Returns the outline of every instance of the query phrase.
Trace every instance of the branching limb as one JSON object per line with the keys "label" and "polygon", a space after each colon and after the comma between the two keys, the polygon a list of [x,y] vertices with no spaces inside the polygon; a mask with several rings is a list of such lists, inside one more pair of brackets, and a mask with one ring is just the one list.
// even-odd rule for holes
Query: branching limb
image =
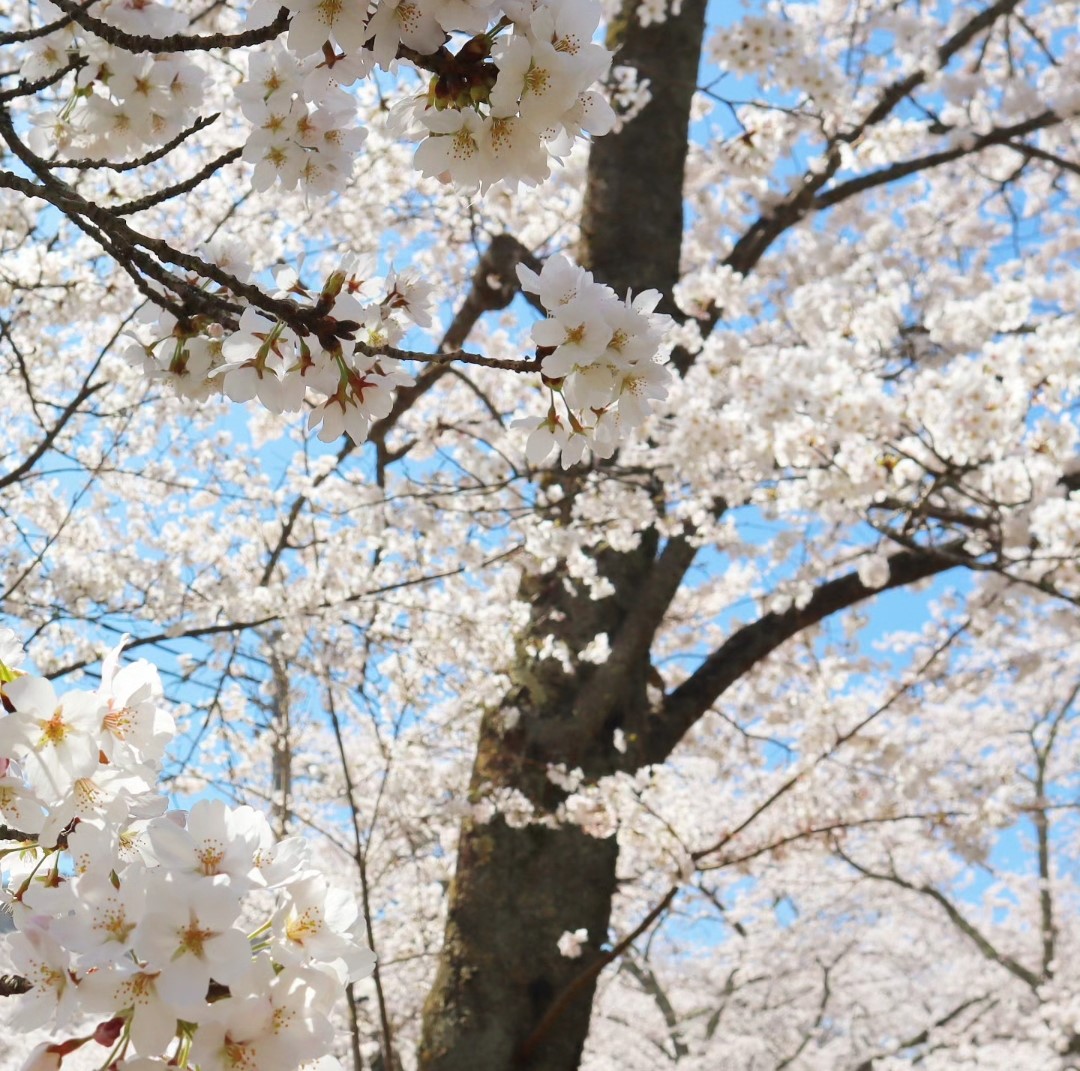
{"label": "branching limb", "polygon": [[215,113],[209,116],[200,117],[188,127],[161,146],[133,160],[116,162],[101,158],[83,158],[42,161],[43,165],[51,169],[74,169],[87,171],[98,169],[106,169],[120,173],[148,166],[167,155],[186,141],[189,137],[211,125],[219,118],[220,113]]}
{"label": "branching limb", "polygon": [[[515,267],[520,262],[538,272],[540,261],[521,243],[508,233],[494,236],[479,261],[468,292],[439,345],[439,353],[458,352],[481,317],[487,312],[506,308],[519,290]],[[420,373],[414,384],[397,390],[390,414],[372,424],[367,441],[375,445],[379,470],[386,468],[386,438],[404,416],[451,368],[448,363],[432,363]],[[261,584],[266,584],[286,547],[308,497],[300,495],[291,504],[263,571]],[[315,479],[314,486],[318,487],[336,471],[341,462],[357,448],[350,439],[340,449],[335,466]]]}
{"label": "branching limb", "polygon": [[[988,994],[965,1000],[922,1030],[901,1040],[892,1051],[901,1052],[926,1044],[930,1039],[934,1031],[951,1023],[970,1008],[986,1005],[991,1007],[998,1002]],[[861,1061],[852,1071],[875,1071],[876,1062],[890,1056],[893,1052],[882,1052]]]}
{"label": "branching limb", "polygon": [[901,551],[889,557],[890,573],[888,583],[877,589],[867,587],[854,572],[819,585],[805,605],[792,607],[782,612],[771,612],[734,632],[726,642],[709,655],[693,674],[666,697],[661,716],[651,719],[642,761],[654,763],[663,761],[686,732],[728,688],[760,661],[790,638],[830,616],[875,595],[934,576],[955,566],[962,545],[958,543],[942,548],[924,548]]}
{"label": "branching limb", "polygon": [[881,873],[864,866],[847,854],[837,845],[834,850],[850,867],[869,879],[887,883],[923,896],[938,904],[955,927],[976,946],[984,957],[998,964],[1033,990],[1037,989],[1043,980],[1038,975],[1024,966],[1012,956],[1000,950],[972,923],[966,918],[947,896],[934,886],[927,884],[915,884],[904,879],[895,873]]}

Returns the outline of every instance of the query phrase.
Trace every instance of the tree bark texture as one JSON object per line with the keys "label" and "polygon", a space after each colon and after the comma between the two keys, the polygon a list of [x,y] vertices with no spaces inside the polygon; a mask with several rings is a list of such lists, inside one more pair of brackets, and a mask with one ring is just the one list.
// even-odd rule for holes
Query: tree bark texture
{"label": "tree bark texture", "polygon": [[[588,1031],[595,978],[576,988],[552,1028],[535,1034],[546,1013],[598,955],[607,933],[616,880],[616,839],[592,837],[573,826],[513,825],[498,816],[491,823],[464,822],[438,974],[425,1006],[420,1061],[422,1071],[576,1071]],[[694,554],[662,549],[654,533],[646,532],[632,553],[601,552],[597,568],[613,583],[614,595],[598,601],[569,582],[565,569],[524,580],[522,594],[533,608],[528,626],[519,640],[511,687],[499,706],[483,715],[472,780],[476,798],[501,789],[520,792],[540,814],[552,813],[565,794],[546,777],[549,763],[582,769],[590,779],[615,770],[624,758],[613,747],[615,729],[640,723],[647,710],[648,652],[654,632]],[[608,39],[619,63],[631,64],[652,83],[652,101],[621,133],[598,140],[591,151],[579,261],[619,292],[657,288],[669,313],[678,270],[683,224],[682,192],[690,111],[705,24],[705,0],[684,0],[680,16],[644,29],[633,16],[638,0],[628,0]],[[625,640],[617,658],[601,668],[577,661],[577,653],[600,632]],[[572,652],[569,672],[555,659],[536,660],[529,646],[552,634]],[[562,933],[585,928],[590,940],[580,959],[562,956],[556,946]],[[560,474],[568,516],[579,476]]]}

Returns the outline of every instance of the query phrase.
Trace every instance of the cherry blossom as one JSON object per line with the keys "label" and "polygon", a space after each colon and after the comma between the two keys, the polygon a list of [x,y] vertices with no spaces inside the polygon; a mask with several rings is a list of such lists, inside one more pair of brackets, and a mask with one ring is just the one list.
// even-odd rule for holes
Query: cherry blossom
{"label": "cherry blossom", "polygon": [[[189,1046],[199,1024],[208,1023],[207,1066],[213,1066],[216,1024],[250,1021],[246,1008],[259,1007],[262,1051],[273,1044],[277,1068],[288,1071],[326,1052],[335,1037],[328,1016],[342,982],[369,974],[375,958],[353,938],[358,912],[346,893],[320,885],[317,895],[302,844],[273,843],[266,819],[250,808],[229,809],[220,799],[200,800],[189,812],[148,819],[167,805],[153,790],[156,767],[174,722],[160,707],[163,693],[156,671],[143,661],[120,668],[118,648],[104,660],[101,693],[70,692],[58,697],[49,682],[4,665],[2,733],[4,819],[26,822],[17,835],[34,840],[0,851],[5,897],[18,929],[3,939],[4,957],[28,987],[11,1025],[22,1032],[45,1026],[58,1031],[78,1031],[88,1016],[107,1017],[87,1036],[74,1035],[30,1054],[31,1065],[67,1055],[92,1039],[148,1061]],[[269,931],[282,911],[288,914],[287,934],[305,934],[302,970],[282,973],[254,938]],[[241,923],[246,893],[270,885],[281,888],[281,904],[251,936]],[[40,769],[49,773],[41,803],[33,798],[22,771],[32,780]],[[59,747],[86,736],[94,763],[83,768],[81,744],[70,754]],[[53,710],[43,733],[33,716],[43,704]],[[17,662],[17,646],[6,637],[5,656]],[[237,1040],[255,1045],[255,1033]],[[111,740],[111,759],[102,749]]]}
{"label": "cherry blossom", "polygon": [[9,756],[19,756],[31,786],[51,801],[59,800],[69,791],[76,780],[93,772],[98,764],[99,735],[103,712],[96,696],[85,692],[68,693],[60,700],[49,681],[23,675],[5,686],[5,694],[14,708],[12,713],[0,720],[0,751]]}
{"label": "cherry blossom", "polygon": [[[1077,4],[1062,2],[712,4],[470,0],[324,5],[31,2],[0,17],[0,292],[5,444],[0,454],[0,626],[0,727],[0,928],[0,992],[0,1011],[42,1027],[3,1035],[12,1067],[156,1071],[250,1064],[400,1068],[563,1063],[583,1071],[846,1069],[1064,1068],[1080,1049],[1076,924],[1078,345],[1076,247]],[[125,632],[165,682],[145,665],[98,660]]]}

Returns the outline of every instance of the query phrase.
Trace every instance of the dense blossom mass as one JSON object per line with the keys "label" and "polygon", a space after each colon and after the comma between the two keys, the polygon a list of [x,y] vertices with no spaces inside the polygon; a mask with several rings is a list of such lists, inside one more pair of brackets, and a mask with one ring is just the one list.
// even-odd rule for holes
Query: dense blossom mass
{"label": "dense blossom mass", "polygon": [[[595,41],[601,13],[600,0],[400,0],[367,4],[254,2],[242,22],[266,47],[249,51],[245,78],[223,86],[187,51],[170,51],[167,41],[187,25],[183,13],[167,4],[105,0],[84,10],[41,0],[36,15],[55,29],[8,48],[24,80],[49,87],[54,104],[32,112],[28,148],[44,156],[120,161],[170,145],[195,123],[211,101],[249,131],[241,153],[254,190],[300,188],[308,198],[340,194],[352,175],[368,134],[350,87],[408,59],[432,72],[428,89],[393,106],[393,125],[399,136],[417,141],[414,165],[421,174],[465,189],[534,186],[548,178],[552,161],[563,162],[581,137],[609,132],[616,116],[597,84],[609,71],[611,54]],[[131,351],[132,359],[188,397],[204,397],[218,389],[237,402],[256,399],[274,414],[309,408],[309,423],[327,443],[345,435],[362,442],[374,421],[390,413],[396,389],[413,382],[393,349],[410,326],[431,323],[415,279],[392,272],[380,300],[372,300],[383,281],[346,264],[311,295],[296,274],[284,288],[265,294],[251,285],[250,265],[236,261],[211,274],[189,258],[187,276],[177,281],[152,272],[143,290],[160,309]],[[650,399],[665,396],[657,330],[639,335],[633,358],[621,355],[621,327],[615,324],[600,350],[592,336],[584,349],[560,335],[560,365],[579,370],[577,390],[564,392],[544,360],[549,388],[563,395],[566,413],[540,419],[548,443],[560,442],[564,465],[577,460],[588,445],[603,458],[641,424]],[[287,13],[287,33],[257,32],[278,22]],[[605,288],[590,281],[594,305]],[[157,44],[134,52],[132,39]],[[542,458],[534,433],[529,456]],[[600,359],[604,348],[617,359]]]}
{"label": "dense blossom mass", "polygon": [[29,674],[11,634],[0,640],[0,849],[1,1013],[32,1032],[0,1031],[0,1071],[211,1071],[375,1071],[657,1071],[1075,1071],[1080,1064],[1080,227],[1080,0],[295,0],[29,0],[0,10],[0,622],[26,641]]}
{"label": "dense blossom mass", "polygon": [[0,633],[0,820],[7,824],[0,850],[5,899],[16,926],[0,956],[30,985],[23,997],[5,1009],[6,1032],[30,1031],[45,1025],[61,1037],[40,1044],[27,1065],[34,1069],[59,1066],[64,1057],[93,1042],[105,1048],[97,1062],[114,1070],[189,1065],[208,1071],[253,1068],[290,1071],[329,1053],[334,1035],[329,1016],[342,986],[370,974],[374,960],[359,931],[363,926],[354,901],[313,866],[305,844],[297,838],[276,839],[263,813],[208,798],[187,811],[170,811],[156,787],[163,751],[176,734],[173,719],[163,707],[158,672],[144,660],[120,668],[120,648],[107,656],[98,690],[56,693],[49,681],[17,669],[21,652],[10,629]]}

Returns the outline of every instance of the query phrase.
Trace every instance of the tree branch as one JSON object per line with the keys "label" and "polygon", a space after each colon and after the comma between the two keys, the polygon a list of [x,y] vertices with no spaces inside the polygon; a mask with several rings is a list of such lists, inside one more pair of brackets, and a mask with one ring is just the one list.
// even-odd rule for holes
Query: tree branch
{"label": "tree branch", "polygon": [[161,146],[135,159],[122,162],[116,162],[101,158],[83,158],[42,161],[45,166],[51,169],[72,169],[83,170],[106,169],[120,173],[144,167],[160,159],[178,147],[192,135],[213,124],[219,118],[220,112],[197,119],[188,127]]}
{"label": "tree branch", "polygon": [[888,582],[880,588],[868,588],[854,572],[819,585],[804,607],[793,606],[783,612],[769,612],[754,622],[740,628],[706,659],[691,676],[666,697],[660,717],[651,718],[644,750],[644,762],[662,763],[686,732],[727,689],[770,653],[793,636],[833,614],[880,593],[909,585],[955,567],[958,543],[944,548],[901,551],[889,557],[890,573]]}
{"label": "tree branch", "polygon": [[941,1027],[947,1025],[969,1008],[992,1000],[989,995],[966,999],[951,1010],[918,1033],[899,1042],[892,1051],[878,1054],[867,1058],[858,1064],[852,1071],[874,1071],[875,1062],[888,1056],[926,1043],[930,1038],[932,1031]]}
{"label": "tree branch", "polygon": [[538,1024],[518,1049],[515,1061],[516,1065],[525,1065],[568,1007],[572,1004],[582,990],[589,986],[607,965],[614,961],[666,911],[680,889],[680,885],[673,885],[662,900],[653,907],[637,926],[610,950],[600,954],[560,992],[550,1005]]}
{"label": "tree branch", "polygon": [[573,717],[601,727],[623,698],[624,690],[622,685],[630,679],[633,667],[648,659],[653,640],[666,612],[696,555],[696,548],[685,536],[676,536],[669,539],[649,570],[634,603],[633,612],[627,615],[622,625],[614,636],[609,657],[591,676],[575,696]]}
{"label": "tree branch", "polygon": [[[540,262],[518,239],[506,233],[495,235],[479,260],[466,296],[439,344],[439,352],[459,350],[483,314],[507,307],[520,289],[515,269],[519,262],[539,272]],[[385,449],[386,437],[410,408],[450,370],[450,364],[431,364],[420,373],[413,385],[400,388],[396,393],[390,414],[372,424],[366,441],[374,444],[381,464]],[[291,504],[278,538],[264,567],[260,586],[265,585],[285,548],[308,496],[298,496]],[[319,487],[355,449],[357,445],[350,440],[340,450],[334,468],[316,478],[313,485]]]}
{"label": "tree branch", "polygon": [[[1049,111],[1009,127],[997,128],[975,138],[968,144],[896,163],[842,183],[814,198],[810,207],[815,211],[824,210],[863,192],[977,153],[993,145],[1006,145],[1018,152],[1025,153],[1028,147],[1011,144],[1010,140],[1060,123],[1061,119],[1056,113]],[[1055,159],[1055,163],[1064,163]]]}
{"label": "tree branch", "polygon": [[852,868],[869,879],[889,883],[929,898],[939,905],[956,928],[975,944],[984,957],[998,964],[1035,991],[1043,980],[1011,956],[998,950],[975,925],[965,918],[952,902],[937,888],[928,884],[915,885],[894,873],[890,874],[879,873],[859,864],[837,846],[834,850]]}
{"label": "tree branch", "polygon": [[88,5],[79,4],[71,0],[53,0],[56,6],[66,13],[71,20],[113,46],[137,53],[146,52],[152,53],[202,51],[219,48],[237,48],[266,43],[275,39],[289,27],[290,15],[287,8],[281,7],[272,23],[266,26],[233,34],[224,33],[201,35],[173,34],[162,36],[129,33],[90,14],[87,10]]}

